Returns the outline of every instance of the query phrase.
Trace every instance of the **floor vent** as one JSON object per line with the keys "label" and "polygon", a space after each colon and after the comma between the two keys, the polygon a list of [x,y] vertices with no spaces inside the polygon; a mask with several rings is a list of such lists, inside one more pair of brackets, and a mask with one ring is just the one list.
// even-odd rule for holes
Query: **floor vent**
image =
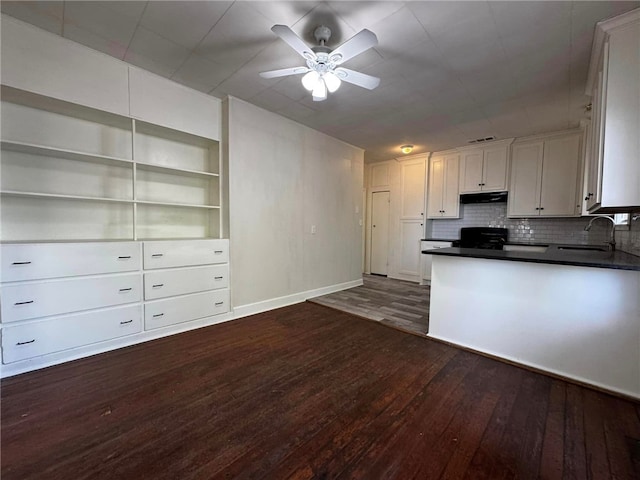
{"label": "floor vent", "polygon": [[468,140],[469,145],[470,144],[481,143],[494,140],[497,138],[494,136],[488,136],[490,137],[486,137],[470,140]]}

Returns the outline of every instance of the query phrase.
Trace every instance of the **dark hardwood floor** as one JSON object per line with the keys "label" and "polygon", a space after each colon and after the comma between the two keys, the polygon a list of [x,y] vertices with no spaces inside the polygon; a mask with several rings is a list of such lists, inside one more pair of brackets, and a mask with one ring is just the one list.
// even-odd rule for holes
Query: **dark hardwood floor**
{"label": "dark hardwood floor", "polygon": [[2,380],[2,479],[221,479],[225,478],[314,479],[492,479],[635,479],[640,478],[640,405],[551,378],[318,305],[305,303]]}

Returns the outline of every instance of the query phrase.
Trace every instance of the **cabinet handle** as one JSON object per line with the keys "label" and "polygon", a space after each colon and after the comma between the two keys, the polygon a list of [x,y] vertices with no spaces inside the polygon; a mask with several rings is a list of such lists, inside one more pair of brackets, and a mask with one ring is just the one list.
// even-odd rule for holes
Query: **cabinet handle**
{"label": "cabinet handle", "polygon": [[153,318],[161,317],[165,314],[163,313],[159,313],[161,314],[155,314],[154,313]]}
{"label": "cabinet handle", "polygon": [[13,262],[12,265],[25,265],[33,263],[30,261],[25,261],[23,262]]}
{"label": "cabinet handle", "polygon": [[28,301],[26,301],[14,303],[14,305],[24,305],[34,303],[34,301],[32,300]]}
{"label": "cabinet handle", "polygon": [[156,258],[161,257],[164,255],[161,253],[157,254],[152,254],[151,257]]}
{"label": "cabinet handle", "polygon": [[122,288],[118,290],[121,292],[125,292],[130,291],[132,290],[131,286],[130,288]]}
{"label": "cabinet handle", "polygon": [[214,250],[214,254],[222,254],[223,252],[223,250]]}
{"label": "cabinet handle", "polygon": [[225,277],[221,276],[218,276],[214,277],[214,280],[221,280]]}
{"label": "cabinet handle", "polygon": [[121,321],[120,324],[121,325],[129,324],[133,322],[133,320],[131,319],[127,321]]}
{"label": "cabinet handle", "polygon": [[422,211],[420,215],[423,216],[424,216],[424,214]]}
{"label": "cabinet handle", "polygon": [[23,345],[30,344],[35,342],[35,339],[32,339],[32,340],[21,342],[17,342],[16,345],[18,346]]}
{"label": "cabinet handle", "polygon": [[165,284],[156,284],[152,285],[152,288],[158,288],[163,286]]}
{"label": "cabinet handle", "polygon": [[132,257],[130,256],[119,256],[118,259],[129,259]]}
{"label": "cabinet handle", "polygon": [[544,210],[544,207],[542,207],[538,210]]}
{"label": "cabinet handle", "polygon": [[590,197],[589,196],[588,194],[587,196],[585,196],[584,200],[587,201],[588,201]]}
{"label": "cabinet handle", "polygon": [[224,302],[222,301],[220,302],[215,302],[215,306],[218,306],[223,305]]}

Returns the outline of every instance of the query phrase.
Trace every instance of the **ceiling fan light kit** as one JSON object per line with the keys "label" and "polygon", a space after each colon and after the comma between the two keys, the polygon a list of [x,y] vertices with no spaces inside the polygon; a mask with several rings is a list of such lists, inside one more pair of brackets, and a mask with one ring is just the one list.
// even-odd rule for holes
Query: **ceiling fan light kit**
{"label": "ceiling fan light kit", "polygon": [[320,45],[310,48],[289,27],[282,25],[274,25],[271,30],[301,55],[306,60],[306,67],[298,67],[275,70],[260,73],[261,78],[274,78],[292,75],[305,74],[302,78],[302,84],[305,89],[311,92],[314,101],[321,101],[326,100],[328,94],[337,91],[343,81],[371,90],[379,85],[380,79],[372,76],[341,67],[340,65],[348,60],[374,46],[378,44],[377,37],[371,31],[364,29],[332,51],[326,44],[331,35],[331,30],[325,26],[320,26],[315,29],[314,36]]}

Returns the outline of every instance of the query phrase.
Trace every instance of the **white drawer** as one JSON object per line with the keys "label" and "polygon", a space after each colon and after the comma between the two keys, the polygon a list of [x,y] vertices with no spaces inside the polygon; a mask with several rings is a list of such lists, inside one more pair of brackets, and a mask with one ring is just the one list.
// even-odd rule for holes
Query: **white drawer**
{"label": "white drawer", "polygon": [[152,300],[172,296],[181,295],[228,287],[228,264],[219,265],[150,272],[144,274],[144,296],[145,300]]}
{"label": "white drawer", "polygon": [[148,330],[219,314],[229,312],[229,289],[224,289],[194,294],[162,300],[145,303],[145,329]]}
{"label": "white drawer", "polygon": [[134,271],[140,269],[140,242],[109,242],[107,243],[70,243],[48,244],[5,244],[0,246],[1,268],[1,282],[7,282],[44,279],[71,276]]}
{"label": "white drawer", "polygon": [[24,284],[18,284],[6,285],[2,287],[2,301],[1,310],[3,323],[40,317],[137,302],[141,301],[141,275],[136,273],[99,277],[79,278]]}
{"label": "white drawer", "polygon": [[228,239],[208,239],[206,240],[151,241],[143,244],[144,269],[152,269],[227,263],[229,258],[228,243]]}
{"label": "white drawer", "polygon": [[23,325],[9,326],[2,329],[2,341],[3,363],[9,363],[55,352],[141,332],[141,306],[139,304],[124,307],[78,314]]}

